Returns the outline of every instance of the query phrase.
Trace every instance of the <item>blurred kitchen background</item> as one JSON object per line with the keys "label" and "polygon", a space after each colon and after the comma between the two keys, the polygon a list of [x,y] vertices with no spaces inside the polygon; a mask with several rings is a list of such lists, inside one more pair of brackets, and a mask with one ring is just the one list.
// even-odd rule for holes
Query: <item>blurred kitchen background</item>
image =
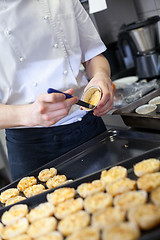
{"label": "blurred kitchen background", "polygon": [[[103,41],[107,47],[107,51],[103,54],[109,61],[111,66],[112,76],[111,75],[112,80],[119,78],[136,74],[135,66],[131,65],[127,65],[124,60],[120,53],[118,46],[118,38],[120,30],[124,24],[127,25],[138,21],[142,21],[151,17],[156,16],[160,16],[160,0],[106,0],[107,5],[107,9],[90,14],[90,16],[96,27]],[[2,174],[2,180],[4,175],[6,183],[10,177],[9,172],[7,160],[7,155],[6,151],[4,131],[0,129],[0,177]],[[118,118],[118,119],[113,120],[113,116],[108,116],[104,118],[105,123],[110,126],[115,125],[125,127],[125,126],[122,120]],[[89,13],[89,2],[86,0],[81,0],[81,2],[88,13]],[[159,21],[158,24],[158,29],[160,29]],[[0,180],[2,185],[4,183]]]}
{"label": "blurred kitchen background", "polygon": [[[123,69],[125,74],[128,70],[129,74],[133,72],[127,69],[129,68],[129,66],[126,66],[124,60],[120,54],[118,47],[118,36],[121,28],[124,24],[127,25],[139,21],[146,20],[146,19],[156,15],[160,16],[160,0],[106,0],[108,8],[102,11],[100,11],[90,15],[97,28],[102,39],[107,46],[107,50],[104,54],[108,59],[110,63],[111,67],[113,80],[122,73],[123,76]],[[89,5],[87,0],[81,0],[81,1],[85,8],[89,11]],[[158,21],[159,29],[160,27],[159,23]]]}

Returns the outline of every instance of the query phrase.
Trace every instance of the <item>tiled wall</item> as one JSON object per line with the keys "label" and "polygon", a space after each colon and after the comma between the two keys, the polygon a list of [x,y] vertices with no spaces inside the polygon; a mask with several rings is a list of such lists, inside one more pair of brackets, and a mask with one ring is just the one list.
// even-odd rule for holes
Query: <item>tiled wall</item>
{"label": "tiled wall", "polygon": [[152,16],[156,15],[160,15],[160,0],[106,0],[108,7],[108,9],[95,14],[95,18],[98,26],[99,32],[104,42],[107,44],[117,40],[117,36],[120,28],[123,23],[128,24],[138,20],[145,19]]}
{"label": "tiled wall", "polygon": [[120,28],[123,24],[128,24],[138,19],[135,7],[134,2],[133,0],[108,0],[106,1],[107,3],[108,9],[102,11],[95,14],[94,14],[100,34],[103,40],[107,45],[117,40],[118,33]]}
{"label": "tiled wall", "polygon": [[135,7],[137,12],[138,17],[141,19],[145,19],[152,16],[156,15],[160,15],[160,0],[134,0]]}

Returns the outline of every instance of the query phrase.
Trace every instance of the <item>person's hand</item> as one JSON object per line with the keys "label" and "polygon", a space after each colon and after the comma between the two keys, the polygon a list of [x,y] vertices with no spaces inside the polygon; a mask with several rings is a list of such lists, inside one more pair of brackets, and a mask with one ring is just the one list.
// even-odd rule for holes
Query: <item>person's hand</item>
{"label": "person's hand", "polygon": [[95,85],[99,86],[102,91],[102,97],[98,105],[97,106],[93,111],[94,111],[93,114],[97,116],[102,116],[106,114],[108,112],[113,108],[114,90],[113,88],[111,79],[105,74],[103,73],[97,73],[90,81],[86,87],[85,90],[94,85]]}
{"label": "person's hand", "polygon": [[[53,93],[47,94],[49,93],[45,93],[39,95],[34,103],[27,105],[26,111],[26,118],[30,118],[27,121],[26,125],[29,126],[35,126],[39,125],[41,126],[48,127],[54,124],[60,120],[61,119],[68,115],[68,113],[73,104],[74,104],[78,101],[78,97],[74,97],[67,99],[66,99],[65,95],[60,93]],[[65,92],[71,95],[72,95],[74,90],[70,89]]]}

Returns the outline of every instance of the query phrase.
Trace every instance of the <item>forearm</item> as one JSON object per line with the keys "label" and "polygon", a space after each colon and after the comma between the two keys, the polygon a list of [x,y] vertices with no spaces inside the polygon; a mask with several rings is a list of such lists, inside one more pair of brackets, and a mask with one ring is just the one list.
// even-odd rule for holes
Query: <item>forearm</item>
{"label": "forearm", "polygon": [[101,54],[97,56],[90,60],[85,63],[84,64],[86,70],[87,76],[88,74],[89,79],[91,79],[97,75],[104,74],[110,82],[110,77],[111,73],[110,66],[106,58]]}
{"label": "forearm", "polygon": [[[73,97],[69,99],[65,99],[65,98],[64,94],[59,93],[55,93],[49,94],[45,93],[39,95],[34,103],[23,105],[8,105],[0,104],[0,129],[15,127],[24,127],[22,126],[28,127],[41,126],[48,127],[55,124],[57,122],[61,119],[68,115],[69,111],[73,104],[74,104],[78,101],[78,97]],[[73,89],[70,89],[65,92],[71,95],[73,94]]]}
{"label": "forearm", "polygon": [[105,114],[113,108],[113,96],[114,98],[112,83],[110,76],[111,73],[109,64],[106,58],[102,55],[99,55],[86,62],[84,65],[86,69],[87,74],[90,79],[90,80],[85,89],[85,90],[90,87],[94,85],[98,85],[101,88],[102,92],[102,96],[101,100],[98,105],[94,110],[94,115],[99,116],[101,116]]}
{"label": "forearm", "polygon": [[0,129],[2,129],[14,127],[20,127],[25,125],[25,118],[26,108],[25,106],[17,105],[10,105],[0,104]]}

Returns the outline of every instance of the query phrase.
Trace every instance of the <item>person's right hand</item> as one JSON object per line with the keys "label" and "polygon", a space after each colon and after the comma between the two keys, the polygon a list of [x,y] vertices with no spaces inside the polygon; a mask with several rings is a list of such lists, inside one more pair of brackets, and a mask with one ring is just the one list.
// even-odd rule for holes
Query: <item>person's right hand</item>
{"label": "person's right hand", "polygon": [[[26,118],[27,120],[26,125],[31,127],[39,125],[40,126],[48,127],[54,124],[60,120],[61,119],[68,115],[69,111],[73,104],[74,104],[78,101],[78,97],[74,97],[67,99],[66,99],[65,95],[60,93],[53,93],[47,94],[49,93],[45,93],[39,95],[34,103],[27,105]],[[71,95],[73,94],[73,88],[68,90],[64,92],[67,93]]]}

